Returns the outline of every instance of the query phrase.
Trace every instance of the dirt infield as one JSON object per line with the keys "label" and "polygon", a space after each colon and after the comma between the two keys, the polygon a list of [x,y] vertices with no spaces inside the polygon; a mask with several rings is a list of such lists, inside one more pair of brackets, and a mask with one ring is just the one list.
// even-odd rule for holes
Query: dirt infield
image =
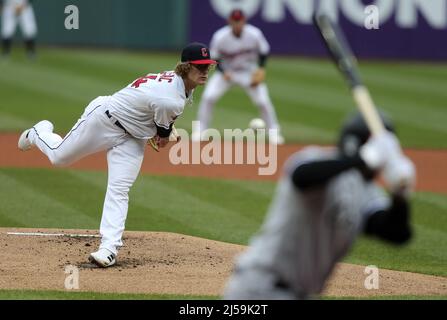
{"label": "dirt infield", "polygon": [[[117,265],[108,269],[101,269],[87,262],[88,254],[100,243],[98,238],[58,236],[32,236],[8,235],[7,232],[26,232],[78,234],[96,235],[96,231],[82,230],[27,229],[0,228],[0,289],[19,289],[66,290],[64,283],[75,284],[67,280],[71,266],[76,266],[79,271],[79,291],[126,293],[181,294],[200,295],[220,295],[231,272],[233,259],[244,250],[244,246],[230,244],[177,234],[158,232],[124,232],[124,246],[120,252]],[[365,277],[364,267],[350,264],[339,264],[324,293],[331,296],[412,295],[447,295],[447,278],[380,269],[379,274],[379,289],[367,290],[364,286]]]}
{"label": "dirt infield", "polygon": [[[124,240],[125,246],[121,249],[117,266],[107,269],[99,269],[87,262],[88,254],[96,249],[99,243],[99,238],[56,236],[30,236],[8,235],[7,232],[79,233],[94,235],[97,231],[81,230],[36,230],[26,229],[0,228],[0,289],[40,289],[65,290],[66,266],[73,265],[80,269],[79,291],[127,293],[180,294],[201,295],[220,295],[232,268],[234,259],[246,247],[177,234],[156,232],[125,232]],[[447,278],[380,269],[380,285],[378,290],[368,290],[364,288],[365,275],[363,266],[339,264],[323,294],[333,296],[412,295],[447,295]],[[175,175],[224,178],[229,179],[278,180],[280,169],[276,174],[269,176],[258,176],[259,165],[173,165],[168,161],[169,151],[163,150],[157,154],[148,148],[141,172],[159,175]],[[447,170],[444,169],[447,162],[447,151],[415,150],[406,150],[407,155],[415,162],[418,174],[417,190],[446,193]],[[47,158],[36,150],[24,153],[17,150],[18,134],[2,134],[0,138],[0,145],[2,149],[0,156],[0,167],[43,168],[51,167]],[[70,167],[75,169],[96,170],[104,171],[107,167],[104,152],[88,157]],[[281,168],[286,158],[303,146],[287,145],[278,148],[278,160],[277,167]]]}
{"label": "dirt infield", "polygon": [[[174,165],[169,162],[169,149],[162,149],[159,153],[147,148],[141,172],[157,175],[173,175],[207,177],[214,177],[226,179],[240,179],[276,181],[280,175],[282,166],[289,156],[304,146],[300,145],[285,145],[278,147],[277,153],[276,174],[272,175],[258,175],[258,169],[267,166],[242,164],[232,165],[225,164],[213,165],[196,164],[188,165]],[[417,182],[416,189],[420,191],[429,191],[441,193],[447,193],[447,187],[445,183],[447,179],[447,171],[445,167],[447,163],[447,150],[409,150],[404,151],[415,163],[417,170]],[[0,156],[0,167],[51,167],[50,162],[41,152],[35,149],[25,153],[21,152],[17,149],[18,134],[2,134],[0,138],[0,145],[2,149]],[[105,153],[100,153],[87,157],[74,164],[70,168],[90,170],[98,170],[105,171],[107,167]]]}

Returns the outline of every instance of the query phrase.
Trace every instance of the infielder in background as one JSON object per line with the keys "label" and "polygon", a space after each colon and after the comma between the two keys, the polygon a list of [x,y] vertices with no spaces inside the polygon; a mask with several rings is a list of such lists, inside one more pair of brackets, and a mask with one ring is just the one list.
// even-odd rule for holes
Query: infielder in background
{"label": "infielder in background", "polygon": [[215,102],[233,85],[237,85],[243,88],[260,111],[262,117],[266,123],[267,129],[276,129],[278,133],[269,137],[269,141],[274,144],[284,144],[284,139],[281,133],[274,107],[271,101],[265,81],[265,67],[270,47],[261,30],[254,26],[246,23],[246,19],[242,10],[233,10],[228,17],[228,25],[216,31],[212,37],[210,46],[211,54],[219,63],[217,67],[218,72],[214,73],[204,90],[198,112],[198,119],[200,127],[193,128],[192,141],[199,141],[203,138],[202,133],[209,127]]}
{"label": "infielder in background", "polygon": [[216,64],[211,58],[207,47],[199,43],[192,43],[184,48],[181,55],[181,61],[174,70],[156,74],[150,74],[136,80],[123,89],[110,96],[101,96],[90,102],[82,116],[67,135],[63,138],[53,132],[53,124],[45,119],[31,128],[24,131],[18,141],[18,148],[25,151],[35,145],[44,153],[54,166],[66,166],[90,154],[107,149],[108,175],[108,183],[103,210],[100,231],[102,238],[99,250],[90,255],[89,260],[103,268],[115,264],[118,250],[122,245],[122,239],[128,208],[128,193],[138,175],[143,160],[146,142],[153,137],[158,147],[166,147],[175,121],[182,113],[186,105],[192,103],[194,89],[198,86],[206,83],[211,65]]}
{"label": "infielder in background", "polygon": [[33,8],[31,2],[33,0],[0,0],[0,4],[2,11],[1,21],[2,27],[1,33],[2,39],[2,56],[9,56],[11,50],[12,42],[16,29],[17,25],[19,25],[21,29],[24,38],[27,54],[30,59],[34,59],[36,50],[35,47],[35,40],[37,33],[37,26]]}
{"label": "infielder in background", "polygon": [[[342,131],[337,150],[333,148],[309,147],[293,155],[287,162],[266,220],[261,230],[252,240],[248,250],[238,258],[234,271],[227,285],[224,298],[229,299],[307,299],[322,292],[325,283],[338,261],[343,258],[361,232],[380,238],[395,244],[403,244],[411,238],[411,231],[409,219],[410,210],[408,198],[414,183],[415,173],[413,164],[402,152],[398,141],[392,132],[386,131],[381,135],[370,138],[369,131],[361,115],[357,114],[346,123]],[[381,172],[390,195],[386,195],[383,190],[372,179]],[[392,124],[385,119],[385,127],[392,131]]]}

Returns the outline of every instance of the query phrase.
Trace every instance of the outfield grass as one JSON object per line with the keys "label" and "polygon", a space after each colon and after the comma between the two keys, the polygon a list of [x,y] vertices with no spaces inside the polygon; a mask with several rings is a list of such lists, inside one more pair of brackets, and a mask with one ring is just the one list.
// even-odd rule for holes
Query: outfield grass
{"label": "outfield grass", "polygon": [[[247,244],[251,236],[259,229],[275,188],[275,184],[271,182],[237,181],[181,177],[170,177],[141,175],[130,193],[131,200],[126,226],[127,230],[156,231],[174,232],[237,244]],[[105,173],[68,170],[28,169],[0,169],[0,193],[1,197],[0,218],[0,225],[6,227],[55,228],[75,228],[98,229],[107,178]],[[404,247],[394,247],[368,238],[361,238],[355,245],[353,250],[344,261],[364,265],[375,265],[381,268],[400,270],[443,276],[447,276],[447,230],[447,196],[423,192],[415,194],[413,205],[413,219],[415,236],[411,243]]]}
{"label": "outfield grass", "polygon": [[[145,73],[173,69],[178,58],[178,54],[133,52],[105,50],[39,48],[39,57],[37,62],[28,62],[20,50],[15,50],[11,60],[0,60],[0,132],[18,132],[43,119],[53,120],[57,133],[67,132],[82,113],[88,102],[100,95],[110,95]],[[245,245],[261,225],[276,185],[270,182],[234,181],[179,177],[159,177],[143,175],[137,181],[131,192],[127,230],[174,232]],[[0,226],[7,227],[98,229],[107,179],[106,173],[53,169],[14,169],[0,168]],[[356,107],[343,81],[330,61],[276,56],[270,59],[268,65],[268,85],[287,142],[314,143],[334,143],[342,119]],[[447,123],[445,79],[447,79],[447,64],[437,64],[360,61],[362,75],[376,102],[395,119],[403,146],[429,148],[447,148]],[[396,248],[362,236],[344,261],[364,265],[376,265],[383,268],[447,276],[447,196],[422,192],[415,194],[413,218],[415,237],[408,246]],[[245,128],[251,118],[259,115],[241,88],[235,88],[216,104],[213,126],[219,129],[240,127]],[[201,297],[154,295],[125,295],[73,292],[0,290],[0,299],[213,299],[217,297]],[[191,121],[195,119],[203,88],[197,88],[194,105],[186,108],[176,127],[191,130]],[[383,298],[422,299],[426,297],[404,296]]]}
{"label": "outfield grass", "polygon": [[411,244],[406,247],[402,250],[398,247],[387,246],[380,242],[365,238],[358,242],[347,260],[352,263],[365,265],[370,264],[385,268],[389,266],[396,270],[419,272],[436,275],[447,276],[447,241],[447,197],[430,193],[420,192],[414,195],[412,219],[414,226],[414,238]]}
{"label": "outfield grass", "polygon": [[216,300],[221,298],[217,296],[203,296],[181,295],[155,294],[133,294],[111,293],[88,292],[70,291],[42,290],[0,290],[0,300]]}
{"label": "outfield grass", "polygon": [[441,296],[443,295],[435,296],[428,296],[406,295],[394,296],[390,295],[392,296],[379,296],[357,297],[340,297],[334,296],[322,297],[322,300],[446,300],[447,296]]}
{"label": "outfield grass", "polygon": [[[45,290],[0,290],[0,300],[221,300],[221,296],[201,296],[179,295],[163,295],[141,294],[129,294],[109,293],[87,292],[61,291]],[[425,296],[405,295],[403,296],[381,296],[359,297],[346,297],[326,296],[322,297],[322,300],[390,300],[446,300],[447,296]]]}
{"label": "outfield grass", "polygon": [[[20,131],[43,119],[50,119],[55,123],[56,131],[63,133],[68,131],[90,101],[97,96],[112,94],[145,73],[173,69],[178,58],[176,53],[142,53],[119,51],[40,48],[38,61],[33,63],[26,60],[20,51],[16,50],[10,61],[0,61],[0,131]],[[342,79],[329,61],[299,58],[271,57],[268,66],[268,85],[287,141],[307,143],[333,143],[342,120],[354,108],[354,104]],[[377,103],[395,119],[404,145],[414,147],[447,148],[447,121],[445,80],[447,76],[447,64],[384,63],[361,61],[361,72]],[[235,88],[217,103],[213,126],[220,129],[240,127],[245,128],[251,118],[257,116],[258,112],[241,89]],[[202,89],[196,91],[194,106],[186,108],[184,113],[176,125],[190,131],[191,121],[195,119]]]}

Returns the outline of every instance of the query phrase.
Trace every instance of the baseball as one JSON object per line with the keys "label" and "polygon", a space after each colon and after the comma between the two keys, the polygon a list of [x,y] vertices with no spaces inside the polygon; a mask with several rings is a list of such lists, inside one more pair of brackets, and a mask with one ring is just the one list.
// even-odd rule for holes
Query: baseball
{"label": "baseball", "polygon": [[251,120],[249,124],[249,128],[254,129],[252,130],[264,129],[266,125],[264,120],[259,118],[255,118]]}

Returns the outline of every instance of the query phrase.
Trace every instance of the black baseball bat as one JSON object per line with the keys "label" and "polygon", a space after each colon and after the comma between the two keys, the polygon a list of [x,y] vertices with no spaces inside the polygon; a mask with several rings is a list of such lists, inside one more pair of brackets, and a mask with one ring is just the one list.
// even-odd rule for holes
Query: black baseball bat
{"label": "black baseball bat", "polygon": [[348,43],[344,34],[339,26],[335,23],[325,14],[316,14],[314,17],[314,22],[317,27],[322,38],[334,62],[343,76],[347,80],[355,101],[367,124],[371,132],[375,135],[379,134],[385,130],[374,103],[368,90],[361,80],[357,66],[357,61]]}

